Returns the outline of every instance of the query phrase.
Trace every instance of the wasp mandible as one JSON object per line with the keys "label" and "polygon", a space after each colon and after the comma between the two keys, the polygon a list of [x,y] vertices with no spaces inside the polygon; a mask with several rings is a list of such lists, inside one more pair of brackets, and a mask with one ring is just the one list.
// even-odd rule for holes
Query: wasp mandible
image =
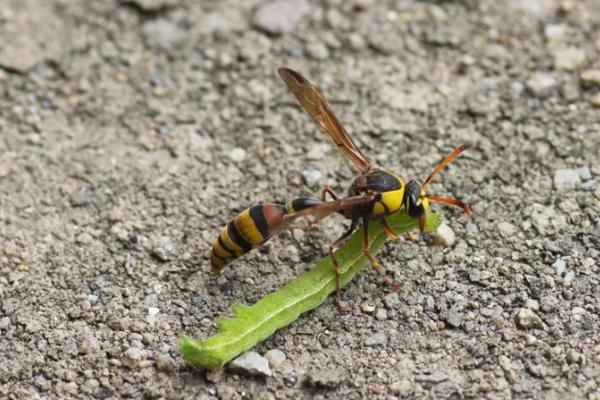
{"label": "wasp mandible", "polygon": [[[429,211],[430,202],[439,202],[462,208],[468,214],[472,213],[470,207],[458,199],[428,195],[424,190],[433,178],[450,162],[465,150],[471,147],[471,143],[460,146],[447,156],[422,183],[412,180],[407,183],[396,174],[374,166],[370,160],[365,156],[348,134],[316,87],[298,73],[288,68],[280,68],[278,72],[290,91],[294,94],[301,106],[330,137],[338,148],[359,170],[360,174],[351,184],[345,197],[338,195],[328,186],[323,189],[320,199],[306,198],[297,198],[285,204],[268,203],[255,205],[243,211],[224,227],[212,247],[211,262],[213,272],[218,273],[232,261],[253,249],[259,247],[274,235],[289,227],[297,218],[308,216],[318,220],[334,213],[339,213],[351,221],[349,229],[340,237],[329,245],[329,255],[336,272],[336,299],[339,308],[340,300],[340,279],[341,269],[334,252],[348,239],[361,223],[363,231],[363,251],[373,268],[381,275],[385,277],[385,273],[378,261],[368,253],[369,246],[368,227],[371,222],[380,222],[389,238],[397,239],[397,235],[386,222],[386,217],[404,209],[409,216],[418,220],[422,232],[424,228],[426,215]],[[327,201],[327,195],[332,199]]]}

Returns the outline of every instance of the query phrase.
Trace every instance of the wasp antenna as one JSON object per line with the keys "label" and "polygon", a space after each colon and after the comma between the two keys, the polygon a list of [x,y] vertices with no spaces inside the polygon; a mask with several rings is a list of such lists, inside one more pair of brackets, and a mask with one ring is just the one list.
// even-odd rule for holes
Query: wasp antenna
{"label": "wasp antenna", "polygon": [[437,202],[451,205],[463,209],[464,211],[467,215],[471,215],[472,211],[470,207],[465,203],[457,199],[453,198],[440,197],[427,195],[425,197],[428,199],[433,202]]}
{"label": "wasp antenna", "polygon": [[436,168],[427,178],[422,185],[423,190],[435,176],[450,162],[463,152],[474,145],[474,143],[470,142],[465,144],[464,144],[456,149],[443,160]]}

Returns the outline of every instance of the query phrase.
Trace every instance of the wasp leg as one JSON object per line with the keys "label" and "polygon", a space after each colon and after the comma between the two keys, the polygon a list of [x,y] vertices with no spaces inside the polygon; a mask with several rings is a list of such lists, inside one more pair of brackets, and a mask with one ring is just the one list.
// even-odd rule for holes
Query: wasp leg
{"label": "wasp leg", "polygon": [[397,289],[401,286],[394,282],[386,275],[384,270],[379,263],[374,257],[370,255],[369,250],[368,224],[367,220],[363,218],[363,251],[364,255],[368,258],[370,262],[372,267],[377,271],[377,273],[385,279],[387,284],[396,289]]}
{"label": "wasp leg", "polygon": [[349,238],[356,229],[359,221],[358,219],[353,219],[349,228],[342,236],[329,245],[329,254],[335,269],[336,277],[336,304],[339,311],[341,311],[341,307],[340,282],[341,269],[335,256],[334,251],[341,246],[342,243]]}
{"label": "wasp leg", "polygon": [[425,230],[426,221],[425,216],[423,216],[419,218],[419,228],[421,233],[423,233]]}
{"label": "wasp leg", "polygon": [[389,238],[393,240],[398,240],[399,238],[395,231],[391,228],[385,219],[383,219],[381,223],[382,223],[383,228]]}
{"label": "wasp leg", "polygon": [[329,194],[332,198],[333,200],[337,200],[339,197],[333,190],[330,186],[327,186],[322,190],[321,195],[321,200],[324,201],[326,200],[326,195]]}
{"label": "wasp leg", "polygon": [[410,232],[405,235],[405,240],[409,242],[411,242],[417,244],[420,242],[420,236],[417,234],[413,232]]}

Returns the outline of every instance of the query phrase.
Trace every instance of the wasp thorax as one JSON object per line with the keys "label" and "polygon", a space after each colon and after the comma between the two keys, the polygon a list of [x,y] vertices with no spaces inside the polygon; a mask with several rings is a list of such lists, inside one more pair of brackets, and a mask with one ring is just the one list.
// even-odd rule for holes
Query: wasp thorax
{"label": "wasp thorax", "polygon": [[404,194],[403,204],[409,216],[414,218],[418,218],[423,216],[426,212],[425,206],[423,202],[423,195],[422,191],[421,186],[417,181],[412,180],[407,183]]}

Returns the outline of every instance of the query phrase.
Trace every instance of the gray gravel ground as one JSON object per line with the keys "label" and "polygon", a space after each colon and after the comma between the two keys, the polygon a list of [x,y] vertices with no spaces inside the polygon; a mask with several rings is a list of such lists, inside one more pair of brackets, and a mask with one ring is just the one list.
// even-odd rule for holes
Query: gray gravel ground
{"label": "gray gravel ground", "polygon": [[[0,398],[150,397],[215,399],[358,398],[600,398],[600,269],[598,265],[600,242],[600,3],[595,0],[426,1],[322,0],[236,1],[118,0],[2,0],[0,14]],[[237,301],[251,304],[307,269],[323,254],[326,244],[342,231],[344,222],[335,216],[310,229],[303,223],[237,263],[216,280],[209,275],[208,252],[219,228],[247,205],[265,201],[284,201],[301,194],[315,195],[326,183],[343,192],[355,172],[297,106],[275,73],[283,65],[298,69],[324,90],[344,124],[374,161],[408,178],[424,178],[446,152],[472,139],[478,146],[453,163],[430,188],[431,193],[460,196],[473,206],[472,220],[451,209],[445,216],[457,239],[445,248],[404,241],[389,244],[379,258],[403,290],[394,293],[372,270],[361,274],[342,292],[347,311],[339,316],[332,299],[255,348],[272,363],[256,377],[229,370],[208,374],[185,365],[175,344],[181,332],[203,338],[215,332],[213,321]]]}

